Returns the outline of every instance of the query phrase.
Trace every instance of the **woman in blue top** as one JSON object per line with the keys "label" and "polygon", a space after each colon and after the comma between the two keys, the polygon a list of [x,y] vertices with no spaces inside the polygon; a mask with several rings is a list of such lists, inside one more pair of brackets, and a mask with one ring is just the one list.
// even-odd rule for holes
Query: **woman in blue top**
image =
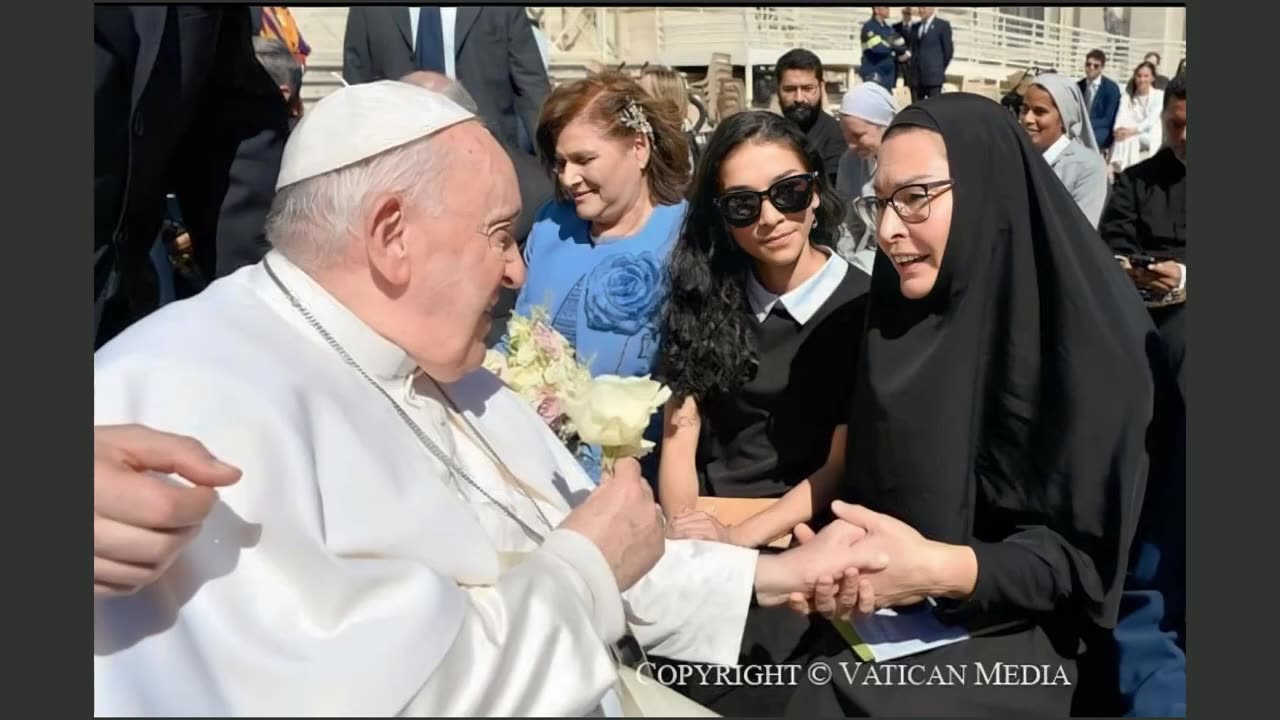
{"label": "woman in blue top", "polygon": [[[556,178],[556,198],[540,210],[523,252],[529,272],[514,311],[525,316],[536,306],[546,307],[554,327],[570,342],[594,375],[644,376],[652,374],[657,357],[658,333],[668,255],[683,222],[686,205],[682,197],[690,175],[688,146],[675,106],[648,95],[634,80],[622,73],[604,72],[556,88],[546,100],[535,137],[540,154]],[[598,475],[598,458],[590,452],[583,465]],[[659,441],[661,421],[658,416],[647,439]],[[650,455],[647,477],[654,477]]]}

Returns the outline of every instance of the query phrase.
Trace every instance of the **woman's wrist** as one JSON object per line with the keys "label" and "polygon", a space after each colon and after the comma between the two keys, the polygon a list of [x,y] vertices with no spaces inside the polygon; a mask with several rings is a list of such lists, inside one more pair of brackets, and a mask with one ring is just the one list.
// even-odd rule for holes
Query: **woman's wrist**
{"label": "woman's wrist", "polygon": [[976,554],[970,546],[936,543],[931,554],[931,596],[960,600],[966,599],[973,594],[976,586],[978,567]]}
{"label": "woman's wrist", "polygon": [[729,542],[739,546],[755,548],[767,543],[772,538],[764,538],[761,523],[755,519],[760,515],[756,515],[748,518],[740,523],[727,528]]}

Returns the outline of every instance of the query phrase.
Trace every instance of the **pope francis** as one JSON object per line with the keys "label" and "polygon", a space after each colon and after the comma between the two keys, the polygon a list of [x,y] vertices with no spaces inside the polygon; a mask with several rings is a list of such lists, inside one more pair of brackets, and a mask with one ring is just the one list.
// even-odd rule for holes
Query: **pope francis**
{"label": "pope francis", "polygon": [[129,329],[95,354],[95,425],[138,423],[192,436],[243,471],[241,481],[224,489],[198,536],[163,577],[134,596],[95,599],[95,712],[103,715],[632,715],[646,712],[627,681],[628,646],[691,662],[735,664],[749,604],[784,605],[792,592],[811,593],[819,578],[885,561],[858,557],[857,533],[836,523],[796,549],[769,556],[731,545],[665,539],[651,492],[631,461],[595,488],[534,412],[481,368],[490,307],[501,285],[520,285],[525,270],[509,230],[521,207],[512,163],[479,121],[443,96],[407,83],[386,81],[343,88],[325,99],[303,118],[289,139],[267,228],[274,249],[263,262],[216,282],[196,298],[167,306]]}

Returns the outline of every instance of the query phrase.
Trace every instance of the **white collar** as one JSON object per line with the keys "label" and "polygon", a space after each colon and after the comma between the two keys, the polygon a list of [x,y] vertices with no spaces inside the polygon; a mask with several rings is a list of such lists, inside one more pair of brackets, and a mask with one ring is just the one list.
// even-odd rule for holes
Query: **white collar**
{"label": "white collar", "polygon": [[780,296],[764,288],[752,273],[748,281],[748,299],[758,321],[763,323],[778,302],[802,325],[808,322],[821,308],[843,281],[849,266],[848,262],[838,255],[823,247],[817,248],[829,257],[821,269],[799,286]]}
{"label": "white collar", "polygon": [[292,305],[267,272],[264,263],[269,262],[271,269],[279,279],[301,302],[359,365],[374,378],[386,380],[403,379],[412,373],[418,366],[404,350],[379,334],[347,308],[304,271],[276,250],[272,250],[254,270],[251,280],[264,295],[306,334],[327,347],[325,341]]}
{"label": "white collar", "polygon": [[1046,162],[1051,165],[1055,163],[1071,142],[1071,138],[1065,133],[1047,149],[1043,152],[1043,156]]}

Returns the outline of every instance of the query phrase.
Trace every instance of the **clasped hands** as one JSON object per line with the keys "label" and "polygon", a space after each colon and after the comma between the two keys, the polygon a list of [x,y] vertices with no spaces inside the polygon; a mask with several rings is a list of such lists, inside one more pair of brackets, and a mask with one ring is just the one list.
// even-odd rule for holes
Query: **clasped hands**
{"label": "clasped hands", "polygon": [[[911,605],[930,597],[966,598],[972,593],[977,571],[976,557],[970,547],[930,541],[905,523],[862,506],[836,501],[831,507],[837,518],[816,534],[803,523],[793,533],[798,544],[778,555],[762,555],[757,573],[757,600],[761,606],[787,605],[795,611],[808,614],[816,612],[832,619],[848,620],[857,615],[869,614],[880,608]],[[778,572],[777,583],[767,573]]]}

